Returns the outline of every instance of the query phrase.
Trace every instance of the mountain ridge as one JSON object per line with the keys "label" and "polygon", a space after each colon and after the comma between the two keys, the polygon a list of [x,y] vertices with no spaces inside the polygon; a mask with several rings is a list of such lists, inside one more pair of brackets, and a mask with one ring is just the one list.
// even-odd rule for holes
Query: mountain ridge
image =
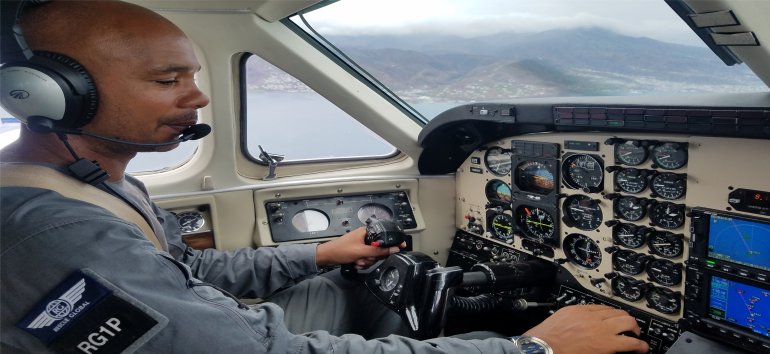
{"label": "mountain ridge", "polygon": [[500,33],[481,37],[465,38],[459,36],[416,34],[410,36],[388,35],[328,36],[328,40],[375,77],[407,101],[460,101],[509,98],[513,97],[616,95],[655,94],[669,92],[730,92],[746,90],[746,86],[759,88],[766,87],[745,66],[736,68],[726,67],[708,48],[669,43],[643,37],[633,37],[598,28],[582,28],[569,30],[552,30],[536,33]]}

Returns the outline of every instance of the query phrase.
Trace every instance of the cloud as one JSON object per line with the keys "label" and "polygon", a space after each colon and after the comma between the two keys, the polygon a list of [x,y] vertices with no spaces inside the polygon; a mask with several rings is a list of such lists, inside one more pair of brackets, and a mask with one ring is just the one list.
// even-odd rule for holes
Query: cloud
{"label": "cloud", "polygon": [[566,29],[586,27],[596,27],[605,28],[622,34],[637,37],[646,37],[668,42],[692,45],[702,45],[699,39],[663,1],[637,0],[466,0],[392,0],[383,1],[362,0],[343,0],[307,15],[308,21],[323,34],[388,34],[433,33],[473,37],[505,32],[528,33],[557,29]]}

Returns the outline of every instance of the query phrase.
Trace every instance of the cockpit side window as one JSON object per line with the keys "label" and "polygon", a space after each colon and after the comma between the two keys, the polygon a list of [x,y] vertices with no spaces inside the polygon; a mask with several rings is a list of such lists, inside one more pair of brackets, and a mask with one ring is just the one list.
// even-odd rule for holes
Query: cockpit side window
{"label": "cockpit side window", "polygon": [[260,153],[260,146],[269,153],[284,155],[283,163],[290,162],[301,163],[362,159],[387,158],[397,153],[396,148],[299,80],[255,55],[247,54],[241,62],[242,87],[243,123],[244,154],[257,161]]}

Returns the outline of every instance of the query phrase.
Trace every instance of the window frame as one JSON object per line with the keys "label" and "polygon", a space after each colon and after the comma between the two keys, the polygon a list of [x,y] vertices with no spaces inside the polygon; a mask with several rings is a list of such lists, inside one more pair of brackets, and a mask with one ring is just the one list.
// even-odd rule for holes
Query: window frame
{"label": "window frame", "polygon": [[[321,53],[334,62],[340,67],[385,99],[418,124],[423,127],[428,124],[428,119],[423,116],[418,110],[414,108],[363,68],[314,29],[310,23],[304,18],[304,14],[334,2],[330,2],[318,7],[311,7],[296,14],[283,19],[280,22]],[[312,33],[308,33],[292,20],[293,16],[299,18]]]}
{"label": "window frame", "polygon": [[[248,131],[247,127],[248,115],[248,96],[246,68],[248,59],[255,56],[263,60],[258,54],[250,52],[242,52],[238,58],[239,88],[239,116],[240,134],[239,134],[241,154],[250,162],[263,166],[268,166],[268,163],[261,160],[256,156],[252,155],[248,147]],[[377,155],[353,157],[345,157],[318,159],[290,160],[285,160],[280,163],[281,166],[292,165],[300,165],[327,164],[345,162],[380,161],[392,159],[402,154],[400,150],[385,139],[384,140],[394,148],[392,153],[385,155]],[[284,71],[288,75],[301,82],[301,81],[294,76]],[[311,88],[315,94],[321,95],[318,92]],[[341,64],[336,59],[334,63]],[[320,50],[315,44],[313,47]],[[356,119],[352,116],[348,115],[352,119]],[[335,103],[327,100],[331,104]],[[273,151],[267,151],[269,154]],[[304,32],[300,28],[299,31]],[[347,68],[344,69],[349,72]],[[276,67],[279,70],[283,70]]]}

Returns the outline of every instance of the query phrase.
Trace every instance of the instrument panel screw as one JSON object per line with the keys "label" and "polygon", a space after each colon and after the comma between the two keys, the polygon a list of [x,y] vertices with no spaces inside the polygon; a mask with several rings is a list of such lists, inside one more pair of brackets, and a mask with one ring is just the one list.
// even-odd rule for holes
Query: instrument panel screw
{"label": "instrument panel screw", "polygon": [[280,198],[282,196],[281,193],[275,193],[275,198]]}
{"label": "instrument panel screw", "polygon": [[343,189],[342,188],[338,188],[337,191],[337,193],[342,193],[343,191]]}

